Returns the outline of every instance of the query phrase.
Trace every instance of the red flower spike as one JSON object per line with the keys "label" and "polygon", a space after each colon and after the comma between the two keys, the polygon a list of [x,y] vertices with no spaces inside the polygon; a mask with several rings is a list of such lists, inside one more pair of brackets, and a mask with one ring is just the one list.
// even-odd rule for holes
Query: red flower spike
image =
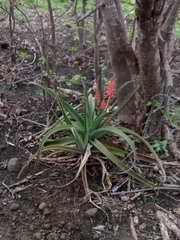
{"label": "red flower spike", "polygon": [[94,99],[94,102],[97,104],[101,103],[100,102],[100,97],[99,92],[97,87],[96,92]]}
{"label": "red flower spike", "polygon": [[100,108],[105,111],[106,111],[106,102],[103,100],[101,103]]}
{"label": "red flower spike", "polygon": [[106,99],[116,98],[114,97],[116,97],[115,84],[114,80],[115,79],[111,78],[108,85],[106,93]]}

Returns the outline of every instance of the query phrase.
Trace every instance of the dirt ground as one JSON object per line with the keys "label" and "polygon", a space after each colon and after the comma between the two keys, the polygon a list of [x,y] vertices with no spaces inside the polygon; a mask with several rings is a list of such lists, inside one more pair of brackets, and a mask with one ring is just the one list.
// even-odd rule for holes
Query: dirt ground
{"label": "dirt ground", "polygon": [[[71,185],[64,188],[58,188],[72,179],[75,174],[75,169],[63,166],[57,163],[52,163],[42,162],[38,171],[39,175],[32,176],[33,170],[33,164],[23,174],[22,178],[17,180],[17,173],[12,173],[7,170],[7,164],[10,159],[15,157],[20,159],[21,163],[28,159],[30,154],[34,152],[37,147],[37,143],[35,137],[44,127],[39,124],[46,124],[46,111],[42,106],[42,100],[38,87],[26,84],[5,93],[11,107],[11,111],[6,119],[1,119],[0,132],[0,179],[1,183],[0,190],[0,239],[7,240],[64,239],[75,239],[79,240],[98,239],[117,239],[128,240],[132,239],[129,220],[130,216],[138,216],[139,222],[136,228],[139,239],[161,239],[159,229],[159,224],[155,214],[156,210],[155,203],[169,211],[174,213],[179,207],[180,194],[165,191],[145,192],[133,200],[134,194],[114,197],[106,195],[102,197],[100,206],[105,210],[109,217],[100,209],[95,213],[88,215],[88,211],[92,212],[93,204],[83,202],[84,193],[81,178],[77,180]],[[89,176],[91,187],[96,189],[100,188],[100,176],[93,177]],[[47,213],[39,206],[44,204],[45,204]],[[88,72],[87,75],[87,80],[91,81],[91,73],[88,79]],[[123,191],[129,187],[125,183]],[[172,233],[172,240],[176,239]]]}
{"label": "dirt ground", "polygon": [[[135,192],[128,194],[113,196],[109,194],[102,195],[100,199],[95,195],[93,199],[97,206],[103,210],[97,208],[93,205],[84,201],[84,191],[81,178],[80,176],[74,183],[63,188],[61,186],[73,179],[76,173],[76,169],[70,166],[61,164],[57,162],[43,161],[38,169],[37,173],[33,176],[34,163],[30,164],[29,168],[24,171],[20,179],[17,179],[18,172],[13,173],[8,170],[8,161],[13,158],[18,158],[22,164],[29,158],[30,154],[34,153],[38,146],[37,136],[45,129],[47,117],[47,110],[45,109],[40,89],[37,86],[31,85],[26,81],[19,84],[14,84],[4,92],[4,84],[0,84],[1,101],[4,100],[7,105],[5,108],[0,108],[0,223],[0,239],[5,240],[35,240],[39,239],[44,240],[62,239],[71,240],[90,240],[94,239],[109,240],[132,240],[132,227],[130,223],[132,218],[136,219],[136,223],[135,227],[139,240],[157,240],[161,239],[159,224],[156,214],[158,207],[164,208],[167,212],[172,213],[179,219],[180,215],[180,193],[176,191],[163,190]],[[65,76],[69,79],[78,74],[86,78],[86,85],[88,89],[93,86],[94,73],[92,72],[93,53],[91,49],[89,52],[80,57],[81,61],[80,66],[73,65],[73,61],[78,60],[77,56],[72,55],[67,59],[63,58],[64,62],[61,62],[58,67],[58,76]],[[91,189],[101,191],[101,178],[100,174],[94,174],[94,169],[89,166],[88,173],[88,177]],[[129,190],[130,185],[132,190],[137,190],[139,185],[135,182],[129,180],[126,176],[115,181],[114,185],[123,185],[117,190],[120,192]],[[30,81],[36,79],[41,70],[37,67],[30,75]],[[168,166],[168,173],[171,171],[178,177],[180,173],[178,163],[169,170]],[[80,99],[76,96],[70,96],[70,102],[75,105],[80,104]],[[147,170],[147,175],[155,174],[155,168],[144,166]],[[81,92],[82,88],[76,85],[72,85],[68,88]],[[0,53],[2,57],[7,54],[8,49],[1,49]],[[69,41],[70,45],[72,44],[72,38],[70,34],[64,42]],[[172,233],[170,233],[171,240],[179,239]],[[111,74],[108,70],[105,74],[107,78],[110,78]],[[168,183],[172,183],[170,173],[168,176]],[[66,84],[62,82],[60,86],[67,88]],[[169,159],[171,163],[175,159]]]}

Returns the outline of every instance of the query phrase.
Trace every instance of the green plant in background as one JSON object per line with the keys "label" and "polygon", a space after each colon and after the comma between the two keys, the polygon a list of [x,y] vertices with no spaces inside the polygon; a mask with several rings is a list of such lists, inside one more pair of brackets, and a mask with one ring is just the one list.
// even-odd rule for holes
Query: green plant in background
{"label": "green plant in background", "polygon": [[20,53],[20,57],[24,59],[27,57],[27,53],[22,51]]}
{"label": "green plant in background", "polygon": [[69,46],[68,48],[68,52],[75,53],[73,52],[77,52],[77,48],[72,46]]}
{"label": "green plant in background", "polygon": [[73,24],[72,23],[68,23],[65,25],[69,28],[73,28]]}
{"label": "green plant in background", "polygon": [[[180,121],[180,119],[177,115],[167,111],[164,112],[163,110],[163,115],[165,119],[171,122],[176,125],[178,125]],[[176,109],[175,110],[176,112]]]}
{"label": "green plant in background", "polygon": [[44,64],[46,63],[46,59],[43,55],[40,59],[39,57],[39,59],[43,65]]}
{"label": "green plant in background", "polygon": [[154,144],[152,146],[155,150],[157,153],[164,154],[168,155],[167,145],[167,141],[165,140],[161,141],[157,140],[154,140]]}
{"label": "green plant in background", "polygon": [[59,80],[57,81],[62,82],[67,82],[68,80],[66,76],[61,76]]}
{"label": "green plant in background", "polygon": [[83,83],[81,82],[86,80],[86,77],[82,77],[81,75],[77,75],[73,76],[73,77],[70,81],[70,83],[80,85],[78,84],[82,84]]}
{"label": "green plant in background", "polygon": [[73,39],[75,41],[79,41],[79,37],[78,36],[74,36]]}
{"label": "green plant in background", "polygon": [[70,80],[65,77],[66,76],[61,76],[59,80],[57,81],[62,82],[63,82],[67,84],[69,86],[73,84],[78,84],[76,85],[82,84],[82,81],[83,83],[86,79],[86,77],[83,77],[83,76],[79,74],[80,75],[77,75],[73,76]]}
{"label": "green plant in background", "polygon": [[135,17],[135,0],[125,0],[122,2],[122,6],[123,10],[125,16],[130,17]]}
{"label": "green plant in background", "polygon": [[[147,106],[155,108],[158,108],[160,105],[159,101],[154,99],[151,101],[147,101],[149,102],[145,105]],[[146,113],[146,116],[149,116],[149,113]]]}
{"label": "green plant in background", "polygon": [[[162,108],[161,111],[165,119],[170,121],[171,122],[176,125],[178,125],[180,121],[180,108],[176,107],[174,110],[174,113],[168,111],[164,111]],[[157,108],[161,105],[160,104],[158,100],[154,100],[153,98],[153,100],[148,102],[147,105],[147,106],[151,106],[155,108]],[[148,112],[146,116],[150,115],[148,114]]]}
{"label": "green plant in background", "polygon": [[154,100],[154,99],[151,101],[147,101],[149,102],[145,105],[148,106],[152,106],[157,108],[157,106],[158,108],[160,104],[158,100]]}
{"label": "green plant in background", "polygon": [[69,93],[64,89],[60,89],[60,95],[63,97],[69,97]]}
{"label": "green plant in background", "polygon": [[176,25],[174,33],[176,38],[180,38],[180,14],[178,17],[178,22],[177,20]]}
{"label": "green plant in background", "polygon": [[[36,157],[36,168],[37,168],[42,153],[48,153],[54,151],[51,154],[51,158],[61,152],[62,154],[64,152],[78,154],[80,159],[80,166],[74,179],[69,184],[73,182],[79,175],[81,172],[84,187],[87,198],[91,201],[90,193],[93,193],[89,188],[86,173],[86,164],[92,154],[103,154],[108,159],[121,169],[122,173],[130,175],[131,177],[148,186],[153,187],[152,183],[141,176],[134,171],[127,165],[121,160],[131,156],[136,162],[137,154],[132,137],[141,141],[146,145],[153,155],[159,165],[165,180],[165,173],[160,160],[149,143],[136,133],[126,128],[110,126],[110,123],[120,112],[139,88],[137,85],[132,92],[126,98],[118,108],[118,109],[109,115],[107,112],[108,107],[112,98],[116,97],[114,80],[112,78],[108,85],[106,95],[102,102],[99,101],[99,94],[97,89],[95,97],[91,95],[87,95],[86,90],[83,98],[84,106],[84,110],[82,114],[79,113],[51,89],[37,83],[33,83],[39,86],[58,102],[57,103],[63,114],[63,121],[59,122],[46,133],[42,139],[38,150],[28,161],[21,170],[20,175],[24,168]],[[102,168],[102,183],[105,187],[104,180],[106,180],[111,188],[109,176],[104,164],[104,161],[99,158],[97,159],[100,161]],[[129,149],[123,149],[120,145],[113,143],[110,137],[111,135],[115,135],[125,141],[129,147]],[[63,138],[52,140],[51,137],[62,132],[64,136]],[[119,91],[128,84],[126,82]]]}
{"label": "green plant in background", "polygon": [[44,94],[42,90],[40,93],[40,97],[44,97]]}

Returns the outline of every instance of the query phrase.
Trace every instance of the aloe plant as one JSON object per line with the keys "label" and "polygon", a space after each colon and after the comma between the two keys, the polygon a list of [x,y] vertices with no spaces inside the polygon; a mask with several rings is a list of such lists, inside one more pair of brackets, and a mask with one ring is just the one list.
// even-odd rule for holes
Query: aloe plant
{"label": "aloe plant", "polygon": [[[111,126],[110,121],[115,117],[116,117],[126,104],[139,88],[137,85],[118,109],[109,115],[107,112],[110,102],[116,95],[114,83],[114,79],[111,79],[107,88],[106,96],[102,102],[100,103],[98,91],[96,91],[95,97],[89,95],[85,92],[83,100],[84,100],[84,111],[82,115],[60,97],[51,89],[39,84],[38,85],[56,100],[63,115],[63,121],[59,123],[44,135],[40,143],[38,151],[29,159],[36,158],[36,167],[38,165],[42,152],[55,151],[55,153],[60,152],[68,152],[80,155],[81,159],[80,165],[74,180],[82,173],[84,188],[85,188],[86,196],[90,196],[90,188],[89,190],[86,174],[86,165],[90,156],[94,154],[101,154],[105,156],[121,169],[122,173],[128,174],[129,176],[150,187],[153,187],[153,183],[136,173],[132,168],[127,166],[122,160],[127,157],[127,152],[117,144],[112,144],[112,142],[107,140],[106,135],[109,140],[111,135],[117,136],[122,139],[128,144],[130,152],[136,162],[137,154],[134,142],[131,138],[132,134],[136,138],[142,140],[153,154],[163,173],[165,179],[165,174],[160,160],[150,145],[136,133],[125,128]],[[50,140],[50,137],[55,134],[61,132],[65,132],[66,136],[60,139]],[[122,85],[121,91],[123,89]]]}

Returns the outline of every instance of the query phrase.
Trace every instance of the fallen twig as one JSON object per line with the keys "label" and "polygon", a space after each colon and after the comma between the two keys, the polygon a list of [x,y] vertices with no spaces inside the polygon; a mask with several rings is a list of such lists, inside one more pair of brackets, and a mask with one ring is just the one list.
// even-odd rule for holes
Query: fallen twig
{"label": "fallen twig", "polygon": [[39,123],[35,121],[21,117],[18,117],[18,119],[32,123],[40,126],[46,127],[46,125],[41,123]]}
{"label": "fallen twig", "polygon": [[132,236],[134,240],[138,240],[137,234],[136,231],[134,224],[134,219],[132,215],[130,215],[130,227]]}
{"label": "fallen twig", "polygon": [[[179,240],[180,238],[180,230],[172,220],[173,219],[169,219],[166,213],[161,212],[163,211],[158,210],[156,213],[157,216],[160,221],[160,222],[164,224],[166,228],[174,232],[178,238]],[[162,234],[164,240],[165,240],[169,239],[164,237],[167,237],[166,230],[167,229],[163,228],[163,225],[161,230],[163,231]]]}
{"label": "fallen twig", "polygon": [[180,186],[178,185],[169,185],[167,184],[163,186],[157,186],[153,188],[137,189],[139,190],[127,191],[120,192],[108,193],[112,196],[121,196],[123,195],[136,193],[140,192],[149,191],[164,190],[169,190],[180,191]]}
{"label": "fallen twig", "polygon": [[169,236],[168,231],[162,220],[160,220],[159,225],[161,233],[163,240],[170,240]]}

